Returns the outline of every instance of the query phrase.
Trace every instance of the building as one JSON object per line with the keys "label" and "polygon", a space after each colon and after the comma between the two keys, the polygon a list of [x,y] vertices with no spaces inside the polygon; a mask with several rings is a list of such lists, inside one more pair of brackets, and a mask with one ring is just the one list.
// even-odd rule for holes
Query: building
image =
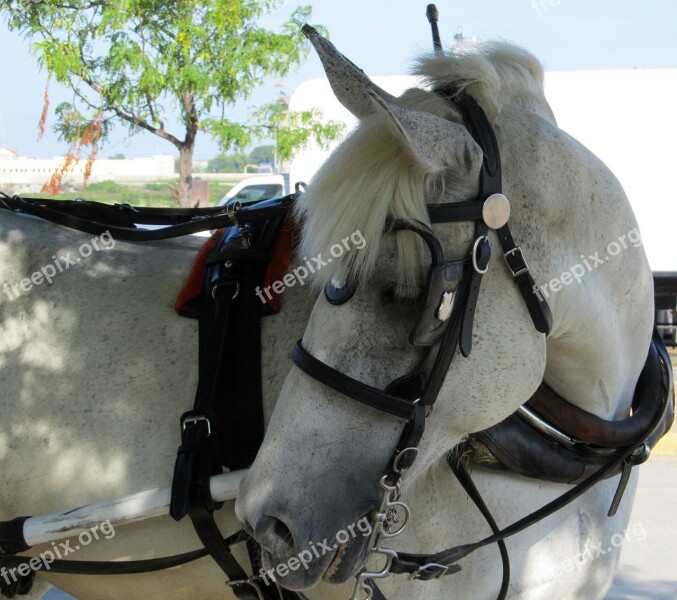
{"label": "building", "polygon": [[[174,156],[166,154],[147,157],[124,159],[95,159],[89,179],[89,183],[111,180],[121,183],[143,183],[175,178]],[[39,192],[42,187],[61,166],[65,159],[64,155],[46,159],[20,156],[15,152],[7,148],[0,148],[0,190],[11,193],[34,191]],[[86,160],[79,160],[64,176],[63,183],[78,186],[83,185]]]}

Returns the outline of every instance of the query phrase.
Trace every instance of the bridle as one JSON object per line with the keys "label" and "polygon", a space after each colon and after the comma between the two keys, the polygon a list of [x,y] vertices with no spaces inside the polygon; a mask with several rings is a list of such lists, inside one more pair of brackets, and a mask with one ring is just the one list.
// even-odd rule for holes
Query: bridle
{"label": "bridle", "polygon": [[[293,363],[308,375],[335,391],[356,401],[406,420],[403,430],[380,484],[382,494],[379,506],[372,514],[373,528],[369,541],[367,559],[380,556],[386,560],[383,570],[374,572],[363,570],[358,576],[352,600],[384,597],[373,581],[394,574],[408,574],[410,580],[436,579],[461,570],[455,562],[477,549],[492,543],[498,543],[503,565],[503,580],[498,599],[506,598],[510,573],[507,550],[503,540],[558,510],[582,494],[631,455],[642,450],[642,443],[638,442],[591,476],[554,501],[503,530],[499,530],[461,460],[450,460],[450,466],[491,527],[492,535],[476,543],[451,548],[436,554],[420,555],[397,552],[382,545],[383,540],[400,535],[409,520],[410,510],[400,499],[401,476],[414,464],[425,428],[426,418],[431,412],[457,348],[466,358],[472,350],[472,328],[482,275],[487,272],[491,251],[488,234],[491,229],[497,234],[506,264],[523,298],[536,330],[547,335],[552,325],[552,315],[545,300],[533,292],[535,284],[520,247],[515,244],[508,225],[510,206],[502,191],[500,154],[493,129],[480,105],[469,95],[451,90],[439,90],[438,93],[457,106],[469,131],[484,153],[480,177],[480,192],[475,199],[453,203],[427,205],[431,223],[475,222],[474,244],[464,260],[446,261],[440,241],[430,227],[422,223],[397,221],[389,224],[387,232],[407,230],[420,235],[429,250],[432,258],[419,317],[409,340],[412,345],[425,347],[425,358],[415,370],[397,379],[382,390],[352,378],[312,356],[299,339],[292,352]],[[336,290],[328,283],[327,297],[337,305]],[[422,372],[436,351],[425,382]]]}
{"label": "bridle", "polygon": [[[520,291],[536,329],[543,334],[549,333],[552,321],[551,313],[546,301],[533,293],[534,282],[520,248],[515,244],[508,225],[510,207],[508,199],[503,195],[500,156],[494,132],[483,110],[470,95],[439,91],[441,95],[454,102],[463,116],[467,128],[484,153],[478,197],[464,202],[427,205],[431,223],[472,221],[475,225],[474,244],[464,260],[446,261],[441,243],[431,228],[421,222],[407,223],[397,220],[389,226],[388,231],[408,230],[420,235],[431,253],[431,264],[428,274],[422,310],[410,338],[411,345],[426,347],[425,359],[421,363],[421,368],[398,379],[382,390],[356,380],[317,360],[298,341],[292,352],[292,361],[304,372],[332,389],[361,403],[407,420],[386,472],[380,482],[383,498],[374,518],[373,532],[369,542],[369,553],[386,556],[386,567],[378,573],[364,572],[359,575],[353,598],[357,600],[363,592],[372,597],[374,587],[371,580],[404,570],[414,579],[427,579],[460,570],[456,565],[451,566],[432,562],[407,569],[397,553],[380,545],[381,539],[395,536],[403,530],[409,515],[409,508],[398,499],[401,475],[414,464],[425,428],[426,417],[431,412],[457,348],[466,358],[472,350],[472,326],[482,278],[487,271],[491,253],[488,234],[490,229],[497,233],[506,263]],[[405,512],[404,522],[395,530],[391,528],[394,512],[398,507]],[[422,365],[427,363],[435,348],[437,352],[426,380],[421,382]]]}

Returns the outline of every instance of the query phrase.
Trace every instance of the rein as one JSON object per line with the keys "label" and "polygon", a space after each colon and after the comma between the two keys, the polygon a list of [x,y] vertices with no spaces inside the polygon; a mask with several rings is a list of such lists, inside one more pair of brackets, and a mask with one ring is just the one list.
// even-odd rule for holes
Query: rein
{"label": "rein", "polygon": [[[16,195],[12,196],[0,192],[0,207],[15,212],[32,215],[75,230],[96,235],[108,232],[116,239],[135,242],[158,241],[226,227],[246,225],[286,216],[293,203],[301,192],[300,188],[293,193],[279,199],[275,206],[243,206],[238,202],[232,202],[223,207],[171,209],[132,207],[127,204],[107,204],[79,199],[75,201],[58,201],[39,199],[26,199]],[[137,225],[162,225],[160,229],[139,229]]]}

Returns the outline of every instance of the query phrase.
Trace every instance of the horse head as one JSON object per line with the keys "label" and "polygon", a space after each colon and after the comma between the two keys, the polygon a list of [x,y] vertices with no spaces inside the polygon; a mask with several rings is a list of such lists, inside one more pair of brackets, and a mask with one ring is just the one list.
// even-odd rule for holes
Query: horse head
{"label": "horse head", "polygon": [[[393,220],[430,224],[425,203],[464,201],[477,195],[483,154],[453,105],[431,91],[413,88],[397,99],[380,89],[311,27],[304,30],[320,55],[335,95],[361,122],[318,174],[297,207],[303,226],[302,256],[316,259],[317,283],[356,289],[351,300],[334,305],[321,294],[314,308],[302,344],[316,358],[344,374],[382,389],[420,367],[426,350],[412,346],[408,341],[421,309],[422,286],[431,260],[418,236],[408,231],[383,233]],[[309,558],[297,569],[289,569],[282,582],[285,587],[304,590],[321,579],[339,583],[353,576],[366,559],[368,515],[380,501],[379,482],[402,432],[403,420],[357,403],[293,367],[284,386],[258,457],[242,486],[237,508],[239,516],[264,548],[264,564],[269,568],[297,556]],[[508,271],[494,258],[482,284],[483,292],[476,309],[473,354],[453,361],[421,444],[419,457],[404,482],[405,487],[414,488],[468,432],[484,429],[513,413],[540,384],[545,364],[544,337],[536,332]],[[471,224],[455,222],[435,229],[448,255],[463,258],[473,246],[475,231]],[[354,535],[336,538],[347,527]],[[353,244],[356,239],[365,241],[361,248]]]}
{"label": "horse head", "polygon": [[[303,29],[320,56],[335,95],[359,120],[359,125],[323,166],[296,207],[303,229],[299,256],[314,262],[317,287],[327,286],[316,302],[301,344],[307,353],[328,367],[329,378],[314,377],[294,366],[285,383],[257,459],[243,483],[237,505],[238,516],[263,547],[264,569],[287,565],[275,573],[289,589],[306,589],[321,580],[340,583],[355,575],[367,559],[371,517],[384,493],[378,484],[391,463],[405,424],[401,417],[358,402],[338,391],[334,373],[404,397],[416,379],[429,377],[432,369],[426,348],[409,342],[426,306],[425,289],[431,258],[419,234],[431,226],[447,258],[463,260],[485,241],[500,251],[494,230],[483,241],[472,222],[431,224],[427,205],[468,201],[478,196],[484,157],[455,101],[463,94],[471,95],[488,115],[501,148],[505,192],[512,204],[511,225],[536,280],[546,281],[560,273],[581,245],[600,237],[588,223],[563,227],[566,218],[577,222],[572,201],[587,194],[599,164],[559,131],[543,94],[543,73],[538,61],[524,51],[506,44],[487,45],[464,53],[423,58],[416,69],[429,86],[411,89],[397,99],[381,89],[312,28]],[[425,509],[427,501],[422,489],[436,476],[451,450],[470,432],[481,431],[505,419],[529,399],[546,373],[546,338],[536,328],[501,252],[493,251],[474,310],[471,354],[456,353],[418,447],[418,457],[402,481],[402,494]],[[571,287],[549,301],[555,317],[548,344],[548,366],[564,392],[570,383],[555,367],[571,359],[566,353],[571,343],[591,344],[570,321],[581,294],[590,298],[616,275],[610,268],[602,274],[592,274],[582,287]],[[624,380],[609,378],[616,393],[629,403],[628,385],[641,369],[641,358]],[[603,225],[615,232],[634,220],[624,207]],[[599,376],[598,363],[580,367],[577,382]],[[465,529],[466,520],[448,508],[449,531]],[[610,204],[620,192],[612,185],[600,193]],[[577,174],[580,188],[571,193],[571,173]],[[449,540],[418,540],[443,547]],[[569,398],[586,403],[573,392]]]}

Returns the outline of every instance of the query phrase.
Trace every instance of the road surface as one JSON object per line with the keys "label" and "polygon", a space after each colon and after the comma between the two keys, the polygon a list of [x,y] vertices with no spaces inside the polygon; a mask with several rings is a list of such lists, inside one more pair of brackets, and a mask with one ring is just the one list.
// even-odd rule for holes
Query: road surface
{"label": "road surface", "polygon": [[[653,455],[640,469],[640,481],[631,519],[630,532],[634,526],[638,532],[644,531],[646,535],[630,538],[623,546],[619,568],[611,590],[605,600],[675,600],[677,596],[677,569],[675,565],[677,552],[677,454],[666,453]],[[674,432],[671,436],[677,437]]]}

